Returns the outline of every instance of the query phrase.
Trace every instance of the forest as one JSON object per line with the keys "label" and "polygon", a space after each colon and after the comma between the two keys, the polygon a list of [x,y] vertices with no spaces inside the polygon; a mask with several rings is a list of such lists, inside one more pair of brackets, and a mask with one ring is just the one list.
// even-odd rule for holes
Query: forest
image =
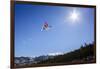
{"label": "forest", "polygon": [[[96,45],[95,47],[94,43],[90,43],[88,44],[84,43],[86,44],[80,46],[80,48],[69,52],[65,53],[61,55],[57,55],[53,56],[45,55],[33,58],[27,57],[16,57],[15,60],[17,59],[17,61],[15,63],[15,67],[33,67],[42,66],[46,66],[61,65],[67,65],[76,64],[80,64],[95,63],[96,61]],[[21,61],[18,61],[19,60]]]}

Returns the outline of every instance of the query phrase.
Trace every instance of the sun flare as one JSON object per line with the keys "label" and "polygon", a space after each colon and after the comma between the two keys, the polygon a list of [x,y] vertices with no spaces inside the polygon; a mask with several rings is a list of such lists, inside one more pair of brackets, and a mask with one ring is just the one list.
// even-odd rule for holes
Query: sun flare
{"label": "sun flare", "polygon": [[79,20],[79,15],[78,11],[75,10],[77,9],[73,9],[73,10],[70,14],[70,20],[74,22],[78,20]]}

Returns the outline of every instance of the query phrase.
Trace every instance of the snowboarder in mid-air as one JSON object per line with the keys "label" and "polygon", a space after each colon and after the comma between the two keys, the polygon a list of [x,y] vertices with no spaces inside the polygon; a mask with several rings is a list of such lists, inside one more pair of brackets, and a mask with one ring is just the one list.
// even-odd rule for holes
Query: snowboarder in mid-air
{"label": "snowboarder in mid-air", "polygon": [[52,27],[50,26],[49,26],[47,22],[45,22],[42,27],[41,31],[46,30],[46,31],[50,29]]}

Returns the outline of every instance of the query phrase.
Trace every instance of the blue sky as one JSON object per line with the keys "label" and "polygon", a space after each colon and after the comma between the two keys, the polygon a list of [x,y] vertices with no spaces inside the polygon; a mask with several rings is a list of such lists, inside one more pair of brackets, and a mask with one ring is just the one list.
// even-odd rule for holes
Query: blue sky
{"label": "blue sky", "polygon": [[[52,53],[59,53],[68,52],[74,50],[78,48],[80,48],[81,45],[84,45],[84,43],[90,43],[94,41],[94,8],[85,8],[79,7],[81,8],[75,7],[51,6],[36,5],[26,4],[15,4],[15,56],[34,56],[46,55]],[[71,13],[75,8],[77,14],[79,14],[80,15],[76,18],[79,19],[73,22],[73,19],[70,19]],[[47,32],[46,30],[42,31],[41,30],[42,27],[45,22],[47,22],[51,27]]]}

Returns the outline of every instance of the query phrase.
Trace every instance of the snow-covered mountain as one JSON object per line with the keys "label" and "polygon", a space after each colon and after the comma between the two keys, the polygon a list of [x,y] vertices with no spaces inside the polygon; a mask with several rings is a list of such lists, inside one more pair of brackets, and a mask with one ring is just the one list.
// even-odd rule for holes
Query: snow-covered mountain
{"label": "snow-covered mountain", "polygon": [[54,58],[54,54],[53,56],[51,55],[42,55],[44,56],[35,57],[31,58],[33,57],[15,57],[15,64],[28,64],[37,63],[41,61],[49,59]]}

